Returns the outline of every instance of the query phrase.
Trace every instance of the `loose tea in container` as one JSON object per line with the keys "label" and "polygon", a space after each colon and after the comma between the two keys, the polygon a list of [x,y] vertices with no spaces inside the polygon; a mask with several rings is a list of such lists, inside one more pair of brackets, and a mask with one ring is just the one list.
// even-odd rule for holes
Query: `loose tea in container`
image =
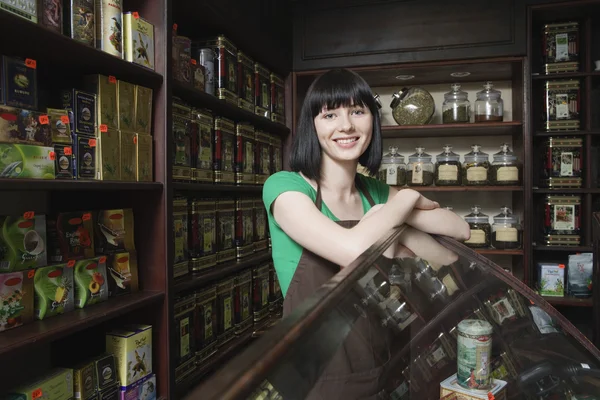
{"label": "loose tea in container", "polygon": [[435,173],[435,186],[459,186],[462,182],[462,173],[461,169],[460,156],[452,151],[452,146],[448,145],[444,145],[444,151],[436,156]]}
{"label": "loose tea in container", "polygon": [[235,165],[235,176],[236,184],[253,184],[255,180],[254,169],[255,162],[254,158],[255,154],[255,133],[254,128],[252,125],[244,123],[238,123],[236,126],[236,138]]}
{"label": "loose tea in container", "polygon": [[254,200],[254,211],[253,215],[254,221],[254,247],[255,251],[259,251],[267,249],[269,246],[268,242],[267,217],[267,213],[263,202],[261,198],[259,198]]}
{"label": "loose tea in container", "polygon": [[174,306],[173,328],[175,340],[175,346],[172,346],[173,350],[173,359],[175,367],[175,372],[176,380],[182,380],[192,372],[195,363],[190,365],[187,361],[195,357],[195,340],[193,329],[195,325],[194,320],[196,304],[195,294],[182,296],[176,299]]}
{"label": "loose tea in container", "polygon": [[470,103],[468,99],[468,93],[460,90],[461,86],[459,83],[455,83],[450,86],[452,90],[444,95],[444,99],[442,111],[442,120],[444,124],[449,123],[468,123],[470,120]]}
{"label": "loose tea in container", "polygon": [[269,317],[269,279],[270,263],[267,262],[253,268],[252,272],[253,280],[253,308],[254,322],[255,324],[260,323]]}
{"label": "loose tea in container", "polygon": [[177,198],[173,200],[173,229],[174,247],[173,251],[174,256],[173,263],[174,277],[185,275],[189,272],[188,261],[188,201],[184,198]]}
{"label": "loose tea in container", "polygon": [[490,183],[497,185],[519,185],[521,182],[521,165],[517,160],[517,158],[510,149],[508,143],[501,144],[501,151],[493,155],[493,161],[490,170]]}
{"label": "loose tea in container", "polygon": [[522,245],[522,228],[518,221],[518,218],[512,214],[510,208],[503,206],[501,209],[501,213],[493,217],[494,222],[492,226],[492,246],[497,249],[502,250],[511,250],[520,249]]}
{"label": "loose tea in container", "polygon": [[237,61],[238,73],[237,84],[238,106],[241,108],[254,113],[255,109],[255,96],[254,83],[255,85],[254,61],[242,52],[238,50],[237,55]]}
{"label": "loose tea in container", "polygon": [[271,164],[270,135],[257,129],[255,132],[255,184],[264,184],[271,172]]}
{"label": "loose tea in container", "polygon": [[581,103],[580,82],[577,80],[554,80],[545,82],[544,106],[545,112],[543,116],[544,127],[546,131],[576,130],[580,129],[580,111]]}
{"label": "loose tea in container", "polygon": [[392,116],[398,125],[425,125],[432,121],[435,111],[435,103],[433,98],[429,92],[421,88],[403,88],[399,91],[393,94],[393,99],[390,105],[392,112]]}
{"label": "loose tea in container", "polygon": [[489,222],[489,216],[481,212],[480,206],[476,205],[471,208],[472,212],[464,217],[465,221],[470,225],[470,236],[469,240],[465,241],[464,244],[472,248],[486,248],[490,247],[491,241],[491,226]]}
{"label": "loose tea in container", "polygon": [[260,64],[255,62],[254,66],[255,76],[255,114],[270,119],[271,115],[271,94],[270,71]]}
{"label": "loose tea in container", "polygon": [[236,275],[234,283],[235,306],[234,321],[235,333],[238,335],[251,328],[253,324],[252,311],[252,273],[251,268]]}
{"label": "loose tea in container", "polygon": [[221,347],[227,343],[235,337],[234,322],[234,279],[231,278],[226,280],[222,281],[217,284],[217,290],[216,294],[217,298],[217,321],[218,331],[217,338],[218,346]]}
{"label": "loose tea in container", "polygon": [[406,165],[404,161],[404,156],[398,153],[398,148],[394,145],[389,147],[390,152],[386,154],[382,157],[382,162],[378,174],[378,178],[380,181],[392,186],[404,186],[406,183]]}
{"label": "loose tea in container", "polygon": [[285,88],[283,79],[275,73],[270,73],[271,89],[271,120],[281,124],[285,124]]}
{"label": "loose tea in container", "polygon": [[192,109],[192,115],[197,123],[198,128],[197,149],[196,153],[197,157],[196,161],[194,181],[207,182],[213,182],[214,177],[213,164],[213,137],[214,121],[213,116],[209,111]]}
{"label": "loose tea in container", "polygon": [[189,234],[190,267],[193,272],[199,272],[205,269],[215,266],[217,262],[216,206],[215,200],[195,200],[190,203],[189,226]]}
{"label": "loose tea in container", "polygon": [[218,314],[216,300],[216,285],[211,285],[201,290],[196,292],[195,296],[196,302],[196,313],[194,319],[194,329],[196,349],[196,362],[199,366],[206,361],[217,352],[217,331],[218,333],[217,318]]}
{"label": "loose tea in container", "polygon": [[173,150],[173,179],[187,181],[191,180],[191,155],[190,126],[191,108],[181,102],[173,102],[173,139],[174,143]]}
{"label": "loose tea in container", "polygon": [[543,39],[542,54],[545,65],[545,73],[574,72],[579,70],[579,23],[574,21],[570,21],[543,25]]}
{"label": "loose tea in container", "polygon": [[407,168],[407,184],[410,186],[431,186],[434,182],[434,165],[432,162],[432,156],[424,152],[425,148],[423,147],[417,147],[415,153],[409,157],[409,162]]}
{"label": "loose tea in container", "polygon": [[579,245],[581,241],[581,196],[573,195],[547,195],[544,210],[544,244],[549,245]]}
{"label": "loose tea in container", "polygon": [[236,140],[235,125],[233,121],[220,117],[216,117],[214,121],[215,125],[213,166],[215,181],[217,183],[235,183],[235,158]]}
{"label": "loose tea in container", "polygon": [[209,48],[214,50],[216,55],[215,59],[216,63],[214,69],[216,76],[216,94],[218,98],[236,106],[238,105],[238,89],[237,78],[238,74],[237,59],[238,48],[224,36],[219,36],[199,44],[204,48]]}
{"label": "loose tea in container", "polygon": [[220,263],[236,259],[235,232],[236,219],[235,214],[235,204],[234,200],[220,200],[216,202],[217,247],[218,251],[217,256],[217,263]]}
{"label": "loose tea in container", "polygon": [[238,260],[253,254],[254,250],[254,223],[253,219],[254,203],[252,199],[237,199],[236,202],[236,253]]}
{"label": "loose tea in container", "polygon": [[270,148],[271,152],[270,159],[270,173],[273,174],[283,170],[283,159],[282,155],[283,153],[282,145],[282,141],[280,137],[271,134],[270,139]]}
{"label": "loose tea in container", "polygon": [[485,88],[476,94],[477,99],[475,103],[475,122],[499,122],[503,121],[503,101],[501,97],[501,92],[493,88],[494,87],[493,83],[488,81],[482,86]]}
{"label": "loose tea in container", "polygon": [[278,277],[275,269],[273,263],[271,263],[270,268],[270,289],[269,306],[271,315],[281,316],[283,309],[283,296]]}
{"label": "loose tea in container", "polygon": [[546,143],[546,150],[544,154],[544,178],[541,182],[543,186],[551,188],[578,188],[582,186],[583,144],[582,138],[572,137],[549,137]]}
{"label": "loose tea in container", "polygon": [[489,154],[480,151],[480,145],[471,145],[472,151],[468,153],[464,156],[463,171],[463,179],[462,181],[464,185],[472,186],[479,185],[489,185],[489,179],[488,175],[490,167],[489,158]]}

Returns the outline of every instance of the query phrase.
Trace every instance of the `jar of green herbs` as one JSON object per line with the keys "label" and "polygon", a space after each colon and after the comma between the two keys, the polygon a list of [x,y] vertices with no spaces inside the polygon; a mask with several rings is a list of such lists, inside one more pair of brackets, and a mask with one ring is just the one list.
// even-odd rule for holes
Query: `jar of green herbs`
{"label": "jar of green herbs", "polygon": [[391,186],[404,186],[406,183],[406,165],[404,160],[404,156],[398,153],[398,148],[394,146],[389,147],[390,152],[386,154],[382,157],[382,162],[378,174],[379,180]]}
{"label": "jar of green herbs", "polygon": [[468,93],[461,90],[461,86],[458,82],[451,85],[451,91],[444,94],[444,100],[442,108],[442,119],[444,124],[453,123],[466,123],[470,122],[470,102],[468,99]]}
{"label": "jar of green herbs", "polygon": [[436,156],[435,173],[435,186],[457,186],[461,185],[462,179],[460,156],[452,151],[452,146],[448,145],[443,146],[444,151]]}
{"label": "jar of green herbs", "polygon": [[415,153],[409,157],[409,161],[407,169],[407,184],[410,186],[431,186],[434,182],[434,165],[432,161],[432,156],[424,152],[425,148],[423,147],[417,147]]}
{"label": "jar of green herbs", "polygon": [[481,145],[471,145],[472,151],[468,153],[464,156],[463,171],[463,175],[462,184],[470,186],[480,186],[489,185],[489,171],[490,167],[489,158],[489,154],[485,153],[480,150]]}

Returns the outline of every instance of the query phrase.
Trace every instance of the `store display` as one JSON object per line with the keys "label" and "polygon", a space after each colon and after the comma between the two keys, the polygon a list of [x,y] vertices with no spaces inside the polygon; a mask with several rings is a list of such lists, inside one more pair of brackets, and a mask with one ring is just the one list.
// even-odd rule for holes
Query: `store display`
{"label": "store display", "polygon": [[2,56],[2,90],[1,92],[3,105],[22,108],[32,110],[36,110],[38,105],[37,69],[29,66],[24,59]]}
{"label": "store display", "polygon": [[573,195],[547,195],[543,214],[544,226],[544,245],[579,245],[581,241],[581,196]]}
{"label": "store display", "polygon": [[191,39],[187,37],[179,35],[174,35],[173,40],[173,48],[172,52],[173,64],[173,76],[175,80],[187,84],[192,83],[191,68]]}
{"label": "store display", "polygon": [[108,300],[107,274],[106,263],[108,257],[104,256],[86,259],[77,261],[74,266],[75,296],[75,304],[76,308],[84,308]]}
{"label": "store display", "polygon": [[95,11],[94,0],[66,0],[63,5],[65,13],[65,17],[64,30],[66,35],[75,40],[83,43],[92,47],[94,47],[96,38],[95,17]]}
{"label": "store display", "polygon": [[205,269],[213,267],[217,264],[216,204],[215,200],[195,200],[190,203],[189,226],[189,240],[190,268],[192,272],[199,272]]}
{"label": "store display", "polygon": [[194,327],[196,350],[196,364],[200,365],[214,355],[217,351],[217,334],[218,330],[217,323],[216,285],[210,285],[196,293],[196,314],[194,318],[195,325]]}
{"label": "store display", "polygon": [[413,88],[403,88],[399,91],[393,94],[393,99],[390,105],[392,112],[392,116],[398,125],[425,125],[429,123],[433,117],[435,112],[435,103],[433,98],[429,92],[421,88],[415,87]]}
{"label": "store display", "polygon": [[489,173],[489,179],[491,184],[496,185],[521,185],[521,175],[522,166],[517,160],[517,158],[510,149],[508,143],[505,143],[500,146],[501,150],[500,152],[493,154],[493,161]]}
{"label": "store display", "polygon": [[276,123],[285,124],[285,88],[283,79],[275,73],[270,73],[271,89],[271,120]]}
{"label": "store display", "polygon": [[137,169],[138,165],[137,154],[138,154],[137,147],[137,141],[138,135],[135,133],[121,130],[120,135],[120,149],[121,159],[120,166],[121,164],[120,180],[134,182],[137,180]]}
{"label": "store display", "polygon": [[11,389],[7,394],[8,398],[28,399],[36,399],[41,398],[40,393],[46,398],[54,400],[70,400],[73,396],[73,370],[65,368],[54,368],[48,372],[41,378],[30,383]]}
{"label": "store display", "polygon": [[34,304],[35,310],[35,317],[39,320],[72,311],[74,308],[74,279],[73,268],[67,266],[67,264],[58,264],[39,268],[35,270],[34,282],[35,296]]}
{"label": "store display", "polygon": [[217,255],[217,263],[227,262],[236,259],[236,252],[235,239],[236,225],[235,204],[234,200],[228,200],[218,200],[216,204],[216,211]]}
{"label": "store display", "polygon": [[62,107],[73,113],[73,116],[71,130],[73,134],[92,136],[96,136],[97,112],[97,101],[96,94],[74,89],[72,90],[66,90],[62,91]]}
{"label": "store display", "polygon": [[54,161],[55,155],[53,147],[44,147],[20,144],[0,144],[0,178],[13,178],[17,179],[21,178],[42,179],[55,179],[55,163]]}
{"label": "store display", "polygon": [[434,182],[434,165],[432,162],[432,156],[424,152],[425,148],[423,147],[417,147],[415,153],[408,157],[407,174],[406,182],[410,186],[431,186]]}
{"label": "store display", "polygon": [[215,125],[214,140],[214,153],[213,160],[214,178],[216,183],[235,184],[235,152],[237,140],[236,141],[235,125],[233,121],[222,117],[216,117],[214,121]]}
{"label": "store display", "polygon": [[118,130],[109,129],[104,132],[99,132],[99,137],[97,149],[97,175],[99,180],[110,180],[117,181],[121,180],[121,158],[121,137]]}
{"label": "store display", "polygon": [[452,146],[448,145],[443,146],[444,151],[436,156],[435,173],[435,186],[459,186],[462,182],[462,173],[461,169],[460,156],[452,151]]}
{"label": "store display", "polygon": [[389,147],[390,152],[386,154],[382,157],[382,160],[378,175],[379,180],[391,186],[404,186],[406,183],[406,165],[404,161],[404,157],[398,153],[398,147],[394,146]]}
{"label": "store display", "polygon": [[255,162],[255,131],[253,125],[242,123],[238,123],[236,126],[236,136],[235,161],[235,180],[236,184],[253,184],[255,180],[254,170]]}
{"label": "store display", "polygon": [[190,138],[191,108],[184,104],[174,100],[172,109],[173,111],[173,120],[172,124],[173,136],[173,149],[172,153],[173,171],[173,179],[187,181],[191,180],[191,143]]}
{"label": "store display", "polygon": [[239,335],[251,328],[253,323],[252,312],[252,273],[251,269],[248,269],[236,275],[234,283],[234,322],[236,335]]}
{"label": "store display", "polygon": [[501,97],[501,92],[492,88],[494,87],[493,83],[488,81],[482,86],[485,88],[476,94],[477,99],[475,103],[475,107],[474,111],[476,123],[481,122],[499,122],[503,121],[503,114],[504,108],[503,101]]}
{"label": "store display", "polygon": [[268,228],[267,213],[263,202],[261,198],[259,198],[254,200],[254,212],[253,216],[254,224],[254,247],[255,251],[259,251],[267,249],[269,245],[268,242]]}
{"label": "store display", "polygon": [[545,82],[544,105],[545,113],[543,119],[545,131],[579,130],[581,123],[580,118],[581,96],[580,89],[580,82],[577,80],[554,80]]}
{"label": "store display", "polygon": [[489,322],[481,320],[473,320],[467,319],[462,321],[458,324],[457,355],[457,383],[461,386],[468,389],[489,390],[492,384],[491,373],[488,365],[491,361],[492,349],[492,341],[493,327]]}
{"label": "store display", "polygon": [[540,295],[555,297],[563,297],[565,293],[565,265],[557,263],[538,263],[538,282]]}
{"label": "store display", "polygon": [[185,275],[189,272],[188,257],[189,252],[188,247],[188,203],[186,198],[175,198],[173,201],[173,206],[172,210],[173,216],[173,230],[174,246],[173,253],[174,257],[173,264],[173,273],[175,278]]}
{"label": "store display", "polygon": [[238,259],[246,257],[253,254],[254,250],[254,223],[253,219],[254,203],[252,199],[236,199],[235,203],[236,217],[235,244],[236,242],[236,255]]}
{"label": "store display", "polygon": [[271,173],[270,140],[270,136],[266,133],[257,129],[255,132],[255,184],[264,184]]}
{"label": "store display", "polygon": [[511,250],[520,249],[522,245],[522,228],[517,217],[513,215],[509,207],[503,206],[501,209],[501,213],[493,217],[493,220],[491,240],[492,247],[499,250]]}
{"label": "store display", "polygon": [[218,346],[221,347],[230,341],[235,337],[234,320],[234,279],[230,278],[219,282],[216,287],[217,305],[217,321],[218,331],[217,338]]}
{"label": "store display", "polygon": [[568,277],[567,282],[567,291],[570,296],[581,298],[589,298],[592,294],[593,270],[593,253],[582,253],[580,254],[569,254],[568,259],[568,266],[567,273]]}
{"label": "store display", "polygon": [[46,266],[48,262],[47,258],[46,217],[42,215],[27,216],[29,215],[17,216],[0,216],[0,272],[13,272],[26,270],[32,268]]}
{"label": "store display", "polygon": [[464,155],[463,172],[463,184],[468,186],[473,185],[489,185],[489,179],[488,175],[490,167],[489,158],[489,154],[480,151],[481,146],[477,145],[471,145],[472,151]]}
{"label": "store display", "polygon": [[468,99],[468,93],[461,90],[461,86],[458,82],[451,85],[451,91],[444,94],[444,100],[442,108],[442,119],[443,123],[466,123],[470,122],[470,102]]}
{"label": "store display", "polygon": [[135,128],[135,104],[136,94],[135,85],[131,83],[120,80],[118,80],[118,99],[119,121],[119,129],[133,132]]}
{"label": "store display", "polygon": [[118,377],[121,387],[130,385],[140,379],[152,373],[152,369],[153,365],[152,360],[152,326],[148,325],[130,325],[123,328],[110,331],[106,334],[106,351],[114,356],[116,362]]}
{"label": "store display", "polygon": [[122,4],[121,0],[95,0],[95,29],[96,27],[95,42],[96,48],[119,58],[123,58],[123,34],[122,30],[123,22]]}
{"label": "store display", "polygon": [[579,70],[579,52],[580,48],[579,37],[579,23],[573,21],[548,24],[545,24],[543,28],[543,42],[542,53],[544,65],[544,72],[547,74],[551,73],[574,72]]}
{"label": "store display", "polygon": [[137,134],[137,140],[136,147],[137,153],[135,157],[137,161],[136,174],[136,181],[141,182],[153,182],[153,138],[151,135],[141,134]]}
{"label": "store display", "polygon": [[80,212],[74,212],[60,213],[54,217],[48,217],[47,222],[48,256],[49,263],[65,263],[71,260],[81,260],[95,257],[94,234],[94,224],[91,212]]}
{"label": "store display", "polygon": [[203,110],[192,109],[192,115],[198,126],[197,149],[195,152],[197,155],[194,168],[194,173],[192,177],[193,181],[208,182],[213,183],[213,137],[214,121],[213,116],[210,112]]}
{"label": "store display", "polygon": [[72,141],[68,114],[67,110],[62,109],[58,109],[48,108],[46,111],[49,121],[51,137],[51,142],[54,144],[66,144],[70,145]]}
{"label": "store display", "polygon": [[486,248],[491,246],[491,226],[489,222],[489,216],[481,212],[480,206],[476,205],[471,208],[472,212],[464,217],[465,221],[470,225],[470,239],[464,242],[467,246],[474,248]]}
{"label": "store display", "polygon": [[271,92],[270,71],[259,63],[254,63],[255,81],[255,114],[270,119],[271,117]]}
{"label": "store display", "polygon": [[213,49],[209,48],[201,48],[197,50],[197,56],[198,62],[204,69],[204,79],[205,85],[204,90],[206,93],[215,96],[214,79],[215,73],[214,68],[215,68],[214,64],[215,54]]}
{"label": "store display", "polygon": [[252,278],[253,282],[252,286],[253,302],[253,319],[255,324],[259,324],[265,321],[270,316],[269,305],[269,285],[270,263],[266,262],[252,268]]}
{"label": "store display", "polygon": [[134,129],[137,134],[151,134],[153,101],[153,90],[139,85],[135,85],[135,106]]}
{"label": "store display", "polygon": [[237,91],[238,87],[237,78],[237,57],[238,49],[231,41],[224,36],[219,36],[208,40],[199,44],[202,48],[208,48],[213,50],[215,54],[215,58],[216,62],[214,67],[216,82],[216,95],[219,99],[224,100],[232,105],[238,106],[238,98]]}
{"label": "store display", "polygon": [[33,282],[34,274],[30,271],[21,271],[19,272],[4,273],[0,274],[0,300],[3,306],[0,310],[0,332],[10,329],[16,328],[32,321],[34,314],[34,287]]}
{"label": "store display", "polygon": [[174,318],[173,328],[176,345],[175,344],[172,359],[175,366],[175,380],[181,380],[193,370],[193,363],[188,363],[188,360],[195,359],[195,350],[194,337],[192,333],[192,329],[194,325],[194,319],[196,303],[195,294],[178,297],[174,302]]}
{"label": "store display", "polygon": [[73,149],[72,145],[60,144],[54,144],[55,162],[55,179],[59,179],[70,180],[74,179],[73,166]]}
{"label": "store display", "polygon": [[237,65],[238,71],[237,84],[238,106],[241,108],[254,113],[255,109],[255,91],[254,86],[255,82],[254,69],[254,61],[241,51],[237,51]]}
{"label": "store display", "polygon": [[28,0],[20,2],[15,2],[8,0],[0,0],[0,10],[7,11],[22,18],[26,19],[34,23],[38,23],[38,2],[35,0]]}
{"label": "store display", "polygon": [[123,15],[123,38],[124,56],[125,60],[132,62],[150,69],[154,70],[154,57],[155,53],[154,40],[154,26],[144,18],[139,17],[136,12],[125,12]]}
{"label": "store display", "polygon": [[582,138],[572,137],[549,137],[545,144],[543,176],[542,182],[543,186],[551,188],[578,188],[582,186],[583,153],[583,142]]}

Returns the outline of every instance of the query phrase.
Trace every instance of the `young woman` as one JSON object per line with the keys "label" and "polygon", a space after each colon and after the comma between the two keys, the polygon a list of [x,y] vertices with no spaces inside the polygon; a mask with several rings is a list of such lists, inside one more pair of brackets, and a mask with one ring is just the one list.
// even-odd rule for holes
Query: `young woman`
{"label": "young woman", "polygon": [[[435,264],[444,265],[455,262],[456,256],[437,243],[428,233],[445,235],[464,240],[470,236],[469,226],[458,216],[411,189],[396,190],[377,180],[357,173],[359,163],[373,175],[379,170],[382,154],[382,142],[379,115],[370,87],[357,73],[343,69],[334,69],[317,78],[309,88],[301,112],[290,160],[291,172],[283,171],[272,175],[264,185],[263,200],[268,213],[274,264],[284,296],[284,315],[288,314],[342,268],[347,266],[389,230],[404,223],[410,226],[401,236],[397,247],[386,254],[391,257],[401,254],[413,253]],[[389,355],[388,346],[369,321],[352,325],[352,330],[310,394],[309,398],[322,399],[368,398],[379,392],[378,376]]]}

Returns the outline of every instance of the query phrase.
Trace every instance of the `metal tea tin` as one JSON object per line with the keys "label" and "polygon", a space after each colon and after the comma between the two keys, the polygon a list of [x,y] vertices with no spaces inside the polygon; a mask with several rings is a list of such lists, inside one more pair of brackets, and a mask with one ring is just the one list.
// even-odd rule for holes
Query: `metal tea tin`
{"label": "metal tea tin", "polygon": [[234,200],[220,200],[216,202],[217,247],[218,251],[217,256],[217,263],[220,263],[233,260],[236,258],[235,236],[235,204]]}
{"label": "metal tea tin", "polygon": [[255,134],[253,125],[242,123],[238,123],[236,126],[236,135],[235,172],[236,184],[254,184],[255,180],[254,169],[255,163],[254,159],[255,153]]}
{"label": "metal tea tin", "polygon": [[214,86],[215,82],[215,68],[214,64],[215,60],[215,53],[214,49],[210,48],[199,48],[197,52],[198,63],[204,67],[205,81],[205,92],[211,95],[215,96],[215,90]]}
{"label": "metal tea tin", "polygon": [[271,115],[270,109],[271,107],[271,92],[270,71],[259,63],[254,63],[255,81],[255,114],[270,119]]}
{"label": "metal tea tin", "polygon": [[95,3],[95,25],[96,29],[95,40],[96,48],[108,53],[119,58],[123,58],[123,36],[122,29],[123,23],[122,4],[122,0],[97,0]]}
{"label": "metal tea tin", "polygon": [[198,130],[196,141],[197,150],[195,151],[196,155],[195,173],[192,177],[194,181],[205,182],[213,182],[214,178],[213,163],[213,139],[214,119],[212,114],[207,110],[202,110],[192,109],[192,115],[197,124]]}
{"label": "metal tea tin", "polygon": [[251,268],[236,275],[234,283],[234,294],[235,298],[234,317],[234,326],[236,335],[241,334],[253,326],[252,309],[252,273]]}
{"label": "metal tea tin", "polygon": [[582,184],[583,150],[583,139],[579,137],[550,137],[546,142],[546,151],[544,155],[544,164],[542,186],[550,188],[580,188]]}
{"label": "metal tea tin", "polygon": [[544,120],[544,127],[546,131],[553,131],[576,130],[580,129],[580,109],[581,103],[580,82],[577,80],[553,80],[545,82],[544,109],[545,109]]}
{"label": "metal tea tin", "polygon": [[[175,335],[176,344],[174,347],[174,362],[176,366],[175,371],[176,381],[182,381],[195,370],[195,357],[194,334],[193,330],[194,326],[194,319],[196,303],[194,294],[176,299],[174,307],[174,319],[173,328]],[[187,362],[190,360],[194,361],[191,363]]]}
{"label": "metal tea tin", "polygon": [[253,316],[255,324],[263,321],[269,317],[269,279],[270,263],[268,262],[253,268],[252,272],[253,280]]}
{"label": "metal tea tin", "polygon": [[272,72],[270,76],[271,84],[271,120],[281,124],[285,124],[285,88],[283,79],[277,75]]}
{"label": "metal tea tin", "polygon": [[174,277],[177,277],[185,275],[189,272],[188,267],[188,201],[184,198],[179,198],[173,200],[173,227],[174,249],[174,257],[173,261],[174,265]]}
{"label": "metal tea tin", "polygon": [[196,349],[196,364],[200,365],[207,360],[217,352],[217,316],[216,293],[216,286],[212,285],[196,292],[195,297],[196,305],[194,322],[195,324],[194,329]]}
{"label": "metal tea tin", "polygon": [[214,69],[216,76],[216,94],[218,98],[227,102],[233,105],[238,105],[237,84],[237,54],[238,52],[237,47],[224,36],[219,36],[203,43],[202,47],[214,49],[216,56],[216,64]]}
{"label": "metal tea tin", "polygon": [[173,140],[174,144],[173,149],[173,168],[172,172],[174,180],[191,181],[191,149],[190,138],[191,108],[180,102],[173,102]]}
{"label": "metal tea tin", "polygon": [[281,138],[277,136],[271,135],[270,140],[271,159],[270,166],[270,173],[273,174],[283,170],[282,143]]}
{"label": "metal tea tin", "polygon": [[542,53],[545,66],[545,73],[575,72],[579,70],[579,50],[580,46],[579,35],[579,22],[570,21],[569,22],[546,24],[543,28],[543,40]]}
{"label": "metal tea tin", "polygon": [[237,92],[238,96],[238,106],[241,108],[253,113],[255,110],[255,93],[254,86],[255,82],[254,71],[254,61],[240,51],[238,51],[237,56],[238,75],[237,84],[238,88]]}
{"label": "metal tea tin", "polygon": [[190,180],[194,181],[197,174],[197,168],[198,151],[199,125],[194,115],[194,110],[195,109],[191,108],[188,135],[189,133],[190,152]]}
{"label": "metal tea tin", "polygon": [[579,245],[581,241],[581,196],[575,195],[547,195],[544,210],[544,245]]}
{"label": "metal tea tin", "polygon": [[188,84],[192,81],[191,72],[191,40],[186,37],[177,35],[173,37],[173,47],[172,51],[173,65],[173,76],[175,80]]}
{"label": "metal tea tin", "polygon": [[254,200],[254,243],[254,247],[255,251],[261,251],[267,249],[269,245],[268,243],[267,214],[264,204],[261,198],[259,198]]}
{"label": "metal tea tin", "polygon": [[192,272],[199,272],[205,269],[215,266],[217,262],[216,206],[215,200],[199,200],[190,203],[189,227],[189,238],[190,268]]}
{"label": "metal tea tin", "polygon": [[255,155],[254,159],[255,163],[255,184],[264,184],[267,179],[270,175],[271,169],[271,137],[269,134],[259,130],[256,130],[255,135]]}
{"label": "metal tea tin", "polygon": [[234,172],[235,166],[235,154],[236,142],[235,125],[233,121],[218,116],[214,121],[215,126],[214,139],[214,149],[213,166],[215,183],[235,183],[235,176]]}
{"label": "metal tea tin", "polygon": [[[491,321],[487,318],[485,313],[480,309],[482,308],[477,308],[467,315],[466,316],[465,320],[480,320],[489,322]],[[458,337],[458,324],[452,328],[449,332],[449,334],[455,339],[459,338]]]}
{"label": "metal tea tin", "polygon": [[489,368],[491,361],[493,327],[489,322],[482,320],[474,320],[469,319],[461,321],[458,325],[457,351],[457,380],[459,385],[466,388],[471,389],[475,388],[481,390],[489,389],[491,382],[491,372]]}
{"label": "metal tea tin", "polygon": [[270,266],[269,301],[270,314],[279,317],[282,315],[283,307],[283,297],[277,274],[271,261]]}
{"label": "metal tea tin", "polygon": [[254,203],[253,199],[236,199],[236,253],[238,260],[253,254],[254,250],[254,223],[253,219]]}
{"label": "metal tea tin", "polygon": [[218,333],[217,340],[219,348],[220,347],[227,343],[235,337],[234,322],[234,279],[232,278],[222,281],[217,284],[217,305],[218,315],[217,319]]}

